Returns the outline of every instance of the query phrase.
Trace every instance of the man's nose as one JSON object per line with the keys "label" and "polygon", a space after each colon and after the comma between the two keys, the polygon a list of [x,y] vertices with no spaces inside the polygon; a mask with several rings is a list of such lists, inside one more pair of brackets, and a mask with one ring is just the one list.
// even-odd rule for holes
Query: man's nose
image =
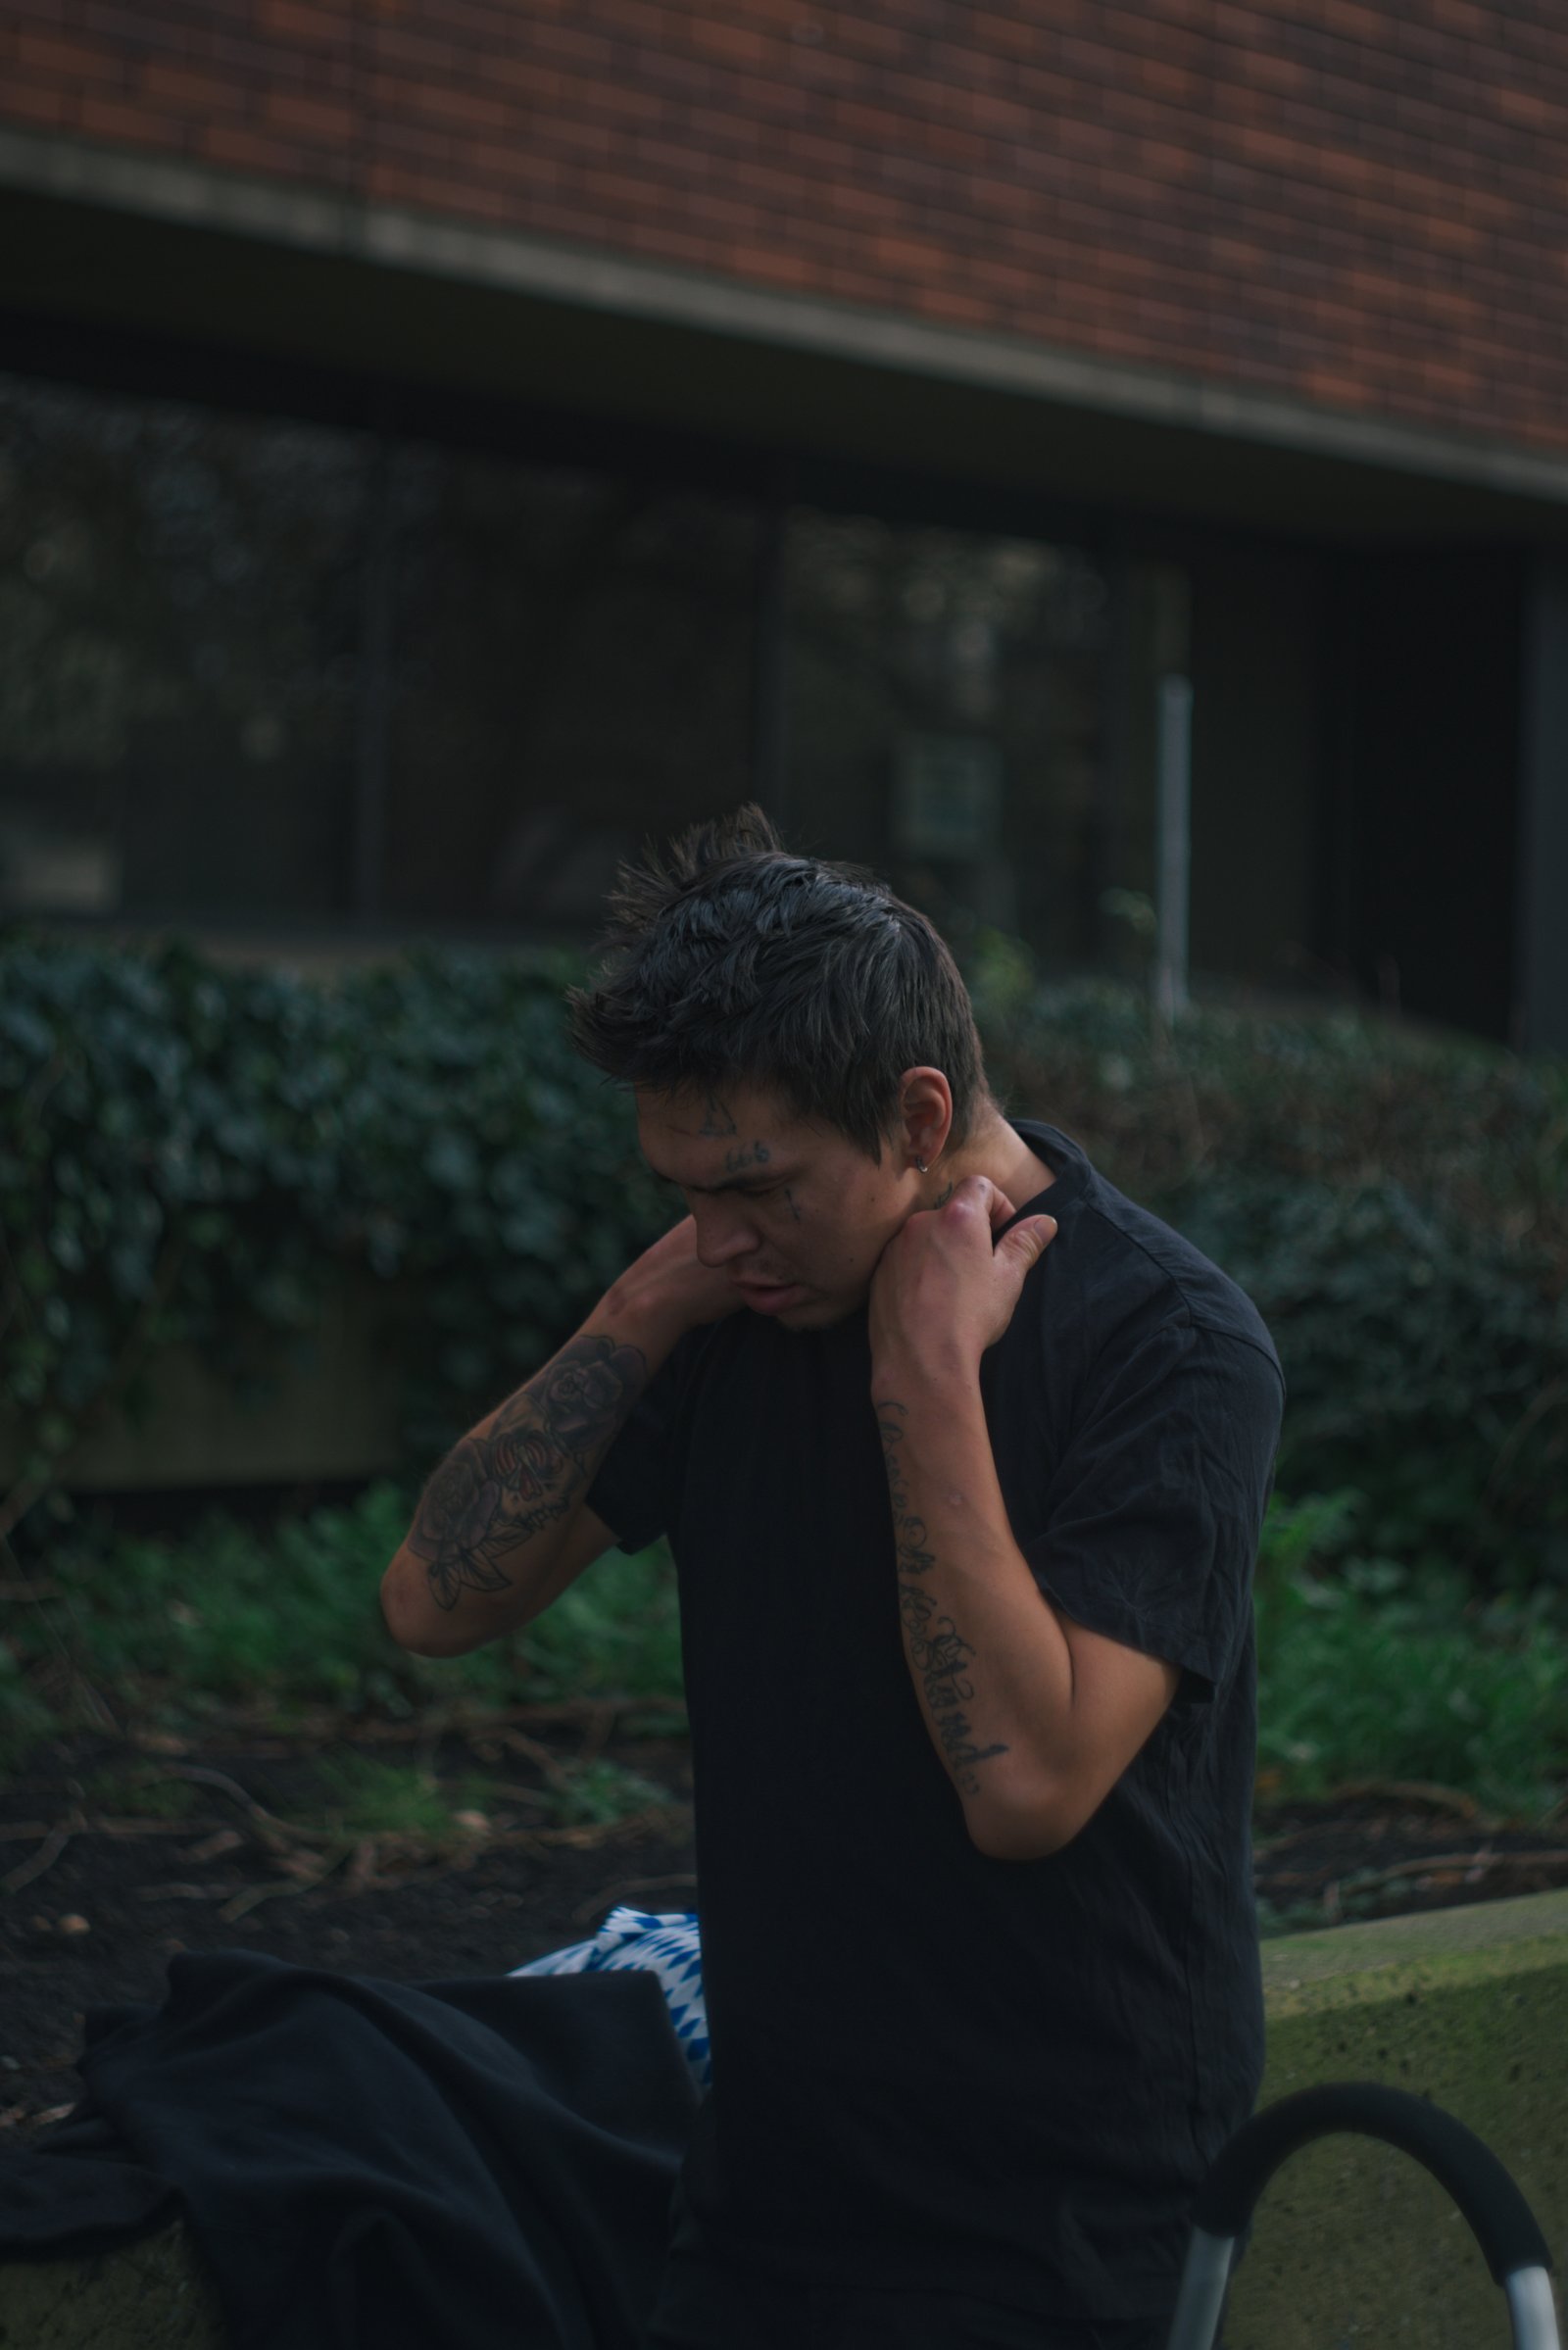
{"label": "man's nose", "polygon": [[719,1210],[700,1203],[694,1211],[696,1222],[696,1249],[700,1262],[709,1269],[717,1270],[755,1251],[759,1245],[759,1236],[742,1212]]}

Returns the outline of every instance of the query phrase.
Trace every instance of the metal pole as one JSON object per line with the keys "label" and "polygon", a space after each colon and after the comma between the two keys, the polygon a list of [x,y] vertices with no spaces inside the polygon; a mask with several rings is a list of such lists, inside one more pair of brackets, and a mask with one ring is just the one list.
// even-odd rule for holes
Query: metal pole
{"label": "metal pole", "polygon": [[1235,2237],[1214,2235],[1195,2227],[1190,2241],[1166,2350],[1211,2350],[1219,2326],[1236,2248]]}
{"label": "metal pole", "polygon": [[390,742],[395,584],[393,563],[392,455],[389,435],[377,430],[373,439],[368,494],[368,528],[363,569],[360,625],[360,681],[352,851],[351,897],[353,913],[365,922],[382,909]]}
{"label": "metal pole", "polygon": [[754,797],[783,833],[788,817],[787,722],[787,669],[785,589],[785,514],[781,497],[770,493],[759,509],[753,619],[751,772]]}
{"label": "metal pole", "polygon": [[1512,2272],[1503,2279],[1516,2350],[1561,2350],[1550,2279],[1545,2270],[1538,2265]]}
{"label": "metal pole", "polygon": [[1166,675],[1158,684],[1157,806],[1157,944],[1155,963],[1155,989],[1157,1008],[1167,1024],[1186,1008],[1189,999],[1189,928],[1191,819],[1190,795],[1192,685],[1186,676]]}

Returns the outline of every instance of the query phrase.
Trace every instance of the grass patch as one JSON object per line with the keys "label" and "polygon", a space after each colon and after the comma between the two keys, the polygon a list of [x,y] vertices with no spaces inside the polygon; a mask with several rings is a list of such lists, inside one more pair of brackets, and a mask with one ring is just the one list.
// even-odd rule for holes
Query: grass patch
{"label": "grass patch", "polygon": [[438,1701],[462,1698],[483,1709],[583,1696],[633,1700],[663,1724],[684,1720],[677,1609],[671,1561],[662,1543],[633,1558],[612,1549],[528,1630],[458,1659],[435,1661],[411,1656],[390,1640],[376,1597],[382,1572],[408,1530],[414,1503],[401,1488],[382,1481],[346,1508],[322,1509],[265,1533],[218,1511],[178,1542],[90,1530],[60,1538],[48,1557],[49,1580],[59,1596],[36,1604],[0,1646],[0,1723],[11,1713],[19,1738],[44,1728],[25,1671],[68,1661],[74,1672],[118,1703],[153,1709],[166,1725],[220,1711],[234,1703],[265,1702],[279,1713],[322,1705],[407,1718]]}
{"label": "grass patch", "polygon": [[[293,1824],[347,1840],[394,1836],[440,1849],[471,1838],[477,1820],[487,1818],[497,1809],[497,1792],[490,1778],[475,1773],[441,1781],[426,1767],[351,1752],[321,1760],[311,1797],[291,1802],[287,1815]],[[565,1760],[537,1793],[538,1825],[607,1827],[669,1799],[666,1788],[603,1755],[583,1762]]]}
{"label": "grass patch", "polygon": [[611,1758],[602,1756],[585,1762],[566,1763],[561,1785],[549,1791],[548,1799],[559,1826],[608,1826],[656,1804],[667,1804],[669,1791]]}
{"label": "grass patch", "polygon": [[97,1811],[141,1819],[187,1819],[209,1808],[212,1796],[197,1784],[177,1777],[143,1774],[117,1766],[90,1773],[82,1781],[83,1794]]}
{"label": "grass patch", "polygon": [[[268,1707],[280,1727],[308,1708],[409,1718],[454,1698],[480,1713],[527,1702],[603,1697],[630,1707],[622,1728],[666,1737],[684,1724],[674,1569],[662,1543],[631,1559],[610,1550],[528,1631],[454,1661],[410,1657],[386,1634],[375,1595],[383,1568],[407,1531],[413,1503],[404,1490],[382,1482],[348,1508],[323,1509],[264,1534],[218,1513],[181,1541],[148,1541],[83,1527],[50,1552],[47,1577],[58,1595],[17,1614],[0,1645],[0,1738],[15,1753],[58,1720],[46,1700],[73,1675],[141,1720],[177,1728],[244,1705]],[[1366,1497],[1349,1491],[1273,1502],[1263,1532],[1255,1587],[1259,1667],[1259,1799],[1318,1798],[1357,1779],[1430,1780],[1466,1791],[1492,1811],[1538,1819],[1559,1802],[1568,1780],[1568,1606],[1557,1591],[1486,1598],[1455,1570],[1403,1565],[1379,1554],[1380,1517]],[[450,1834],[453,1801],[392,1764],[346,1757],[335,1796],[349,1834]],[[559,1825],[600,1825],[660,1799],[661,1790],[603,1757],[574,1767],[542,1795]],[[136,1796],[180,1817],[177,1781]]]}
{"label": "grass patch", "polygon": [[1361,1497],[1346,1493],[1272,1504],[1259,1561],[1255,1596],[1259,1662],[1259,1788],[1274,1798],[1326,1796],[1338,1784],[1360,1779],[1425,1780],[1461,1789],[1494,1811],[1539,1819],[1560,1801],[1568,1772],[1568,1623],[1561,1599],[1549,1591],[1489,1600],[1476,1596],[1457,1573],[1433,1566],[1420,1573],[1357,1549]]}
{"label": "grass patch", "polygon": [[431,1773],[413,1765],[389,1762],[370,1756],[353,1753],[323,1759],[318,1770],[318,1792],[308,1804],[292,1804],[289,1816],[300,1826],[323,1830],[346,1838],[396,1836],[441,1845],[456,1839],[462,1833],[454,1812],[470,1806],[471,1789],[461,1790],[438,1784]]}

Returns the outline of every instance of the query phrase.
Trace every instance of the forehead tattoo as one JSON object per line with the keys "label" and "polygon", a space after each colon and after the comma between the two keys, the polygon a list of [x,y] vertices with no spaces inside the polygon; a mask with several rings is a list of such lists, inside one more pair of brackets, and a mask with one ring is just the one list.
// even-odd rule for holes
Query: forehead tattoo
{"label": "forehead tattoo", "polygon": [[[773,1166],[774,1147],[759,1137],[726,1151],[723,1157],[724,1181],[712,1184],[688,1183],[676,1187],[705,1195],[743,1190],[763,1180],[760,1170]],[[704,1090],[704,1118],[697,1129],[669,1125],[665,1131],[693,1136],[697,1140],[727,1140],[740,1132],[729,1106],[712,1090]],[[802,1210],[786,1190],[786,1197],[793,1216],[798,1220]]]}
{"label": "forehead tattoo", "polygon": [[702,1138],[719,1139],[734,1136],[738,1130],[734,1119],[728,1108],[714,1092],[707,1091],[705,1095],[705,1115],[698,1132]]}

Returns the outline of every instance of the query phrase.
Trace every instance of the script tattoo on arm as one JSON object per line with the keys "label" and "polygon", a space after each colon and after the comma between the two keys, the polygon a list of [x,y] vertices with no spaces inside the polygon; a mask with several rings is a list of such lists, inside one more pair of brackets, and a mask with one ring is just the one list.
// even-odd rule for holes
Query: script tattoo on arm
{"label": "script tattoo on arm", "polygon": [[937,1561],[929,1548],[927,1524],[912,1508],[900,1452],[906,1439],[906,1405],[890,1399],[877,1405],[877,1422],[887,1469],[895,1534],[900,1611],[911,1669],[920,1686],[947,1766],[961,1793],[980,1793],[977,1766],[1007,1751],[1006,1743],[977,1744],[966,1709],[974,1698],[974,1688],[968,1669],[977,1651],[959,1633],[952,1616],[942,1610],[922,1580]]}
{"label": "script tattoo on arm", "polygon": [[641,1349],[599,1336],[574,1340],[500,1411],[484,1437],[465,1436],[436,1471],[420,1501],[407,1546],[427,1565],[432,1597],[447,1612],[455,1608],[465,1589],[492,1593],[512,1584],[502,1560],[572,1508],[607,1445],[648,1381],[647,1361]]}

